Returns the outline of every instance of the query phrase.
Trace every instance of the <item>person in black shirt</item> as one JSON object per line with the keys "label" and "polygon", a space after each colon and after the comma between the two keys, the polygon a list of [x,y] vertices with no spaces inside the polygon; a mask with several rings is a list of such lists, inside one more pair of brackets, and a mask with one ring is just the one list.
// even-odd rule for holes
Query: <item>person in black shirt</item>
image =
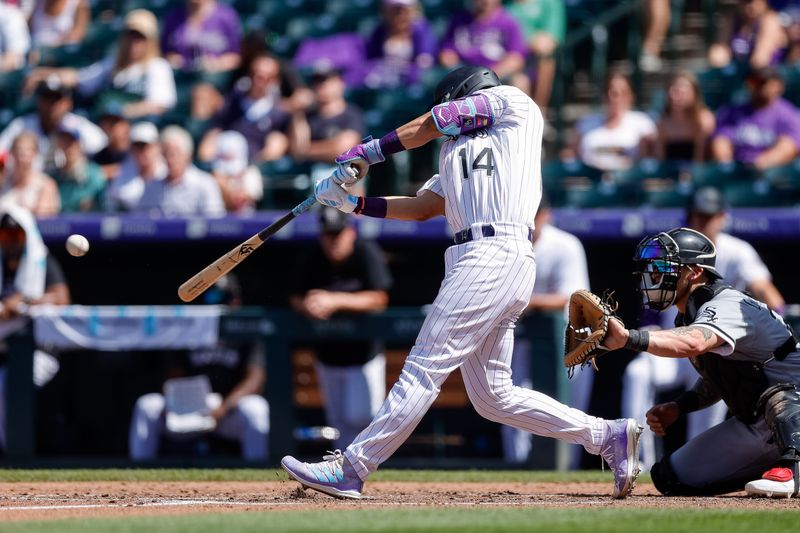
{"label": "person in black shirt", "polygon": [[281,105],[280,78],[280,63],[270,55],[261,55],[252,61],[249,76],[240,80],[236,87],[226,98],[222,108],[212,119],[211,126],[198,147],[198,158],[204,161],[212,160],[216,150],[216,138],[222,131],[233,130],[242,134],[247,139],[250,162],[255,162],[275,160],[285,155],[288,148],[288,139],[285,132],[290,117]]}
{"label": "person in black shirt", "polygon": [[[233,342],[220,339],[216,346],[179,353],[170,364],[166,374],[168,378],[204,376],[210,384],[211,393],[206,396],[206,407],[214,421],[213,430],[217,435],[240,442],[243,459],[254,461],[265,461],[268,456],[269,408],[263,393],[266,377],[266,358],[263,343],[254,341]],[[166,399],[163,393],[149,393],[140,397],[135,404],[129,434],[129,454],[132,460],[141,461],[156,459],[161,437],[169,427],[165,419]],[[226,303],[233,308],[241,303],[239,283],[229,274],[222,279],[204,295],[206,304]],[[211,301],[216,294],[221,297]]]}
{"label": "person in black shirt", "polygon": [[[320,240],[296,266],[290,288],[290,304],[294,310],[314,320],[326,320],[338,312],[362,313],[384,310],[388,303],[388,292],[393,282],[381,251],[375,243],[359,239],[349,216],[335,209],[324,207],[321,212],[320,222],[321,230]],[[324,398],[327,423],[341,431],[337,444],[351,442],[362,429],[367,426],[379,409],[385,397],[385,358],[380,341],[325,342],[314,346],[318,362],[316,369]]]}
{"label": "person in black shirt", "polygon": [[359,143],[365,132],[365,128],[361,110],[356,106],[347,102],[344,97],[345,91],[345,83],[340,72],[333,67],[321,66],[311,74],[311,84],[315,98],[315,105],[311,107],[307,115],[301,112],[294,113],[292,117],[291,138],[291,156],[298,160],[319,162],[331,164],[340,153]]}
{"label": "person in black shirt", "polygon": [[[0,264],[3,272],[0,278],[0,448],[5,448],[5,413],[6,349],[4,339],[25,325],[26,321],[25,314],[28,306],[39,304],[69,305],[70,301],[70,292],[60,265],[49,253],[41,238],[34,218],[28,211],[18,206],[9,204],[0,208]],[[54,357],[37,350],[34,356],[37,360],[34,366],[34,381],[41,386],[57,372],[58,364]]]}
{"label": "person in black shirt", "polygon": [[99,125],[108,138],[108,144],[101,150],[92,156],[91,160],[102,167],[106,179],[111,180],[117,177],[123,164],[133,165],[132,161],[125,161],[130,159],[131,147],[130,133],[131,127],[131,122],[123,113],[123,106],[121,102],[114,100],[108,100],[99,105]]}

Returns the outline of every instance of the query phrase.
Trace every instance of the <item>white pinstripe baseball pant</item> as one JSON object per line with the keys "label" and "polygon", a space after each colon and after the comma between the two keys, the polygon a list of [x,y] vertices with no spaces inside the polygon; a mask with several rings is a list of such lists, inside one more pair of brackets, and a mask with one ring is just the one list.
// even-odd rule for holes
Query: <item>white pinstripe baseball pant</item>
{"label": "white pinstripe baseball pant", "polygon": [[535,264],[531,244],[520,231],[518,237],[489,237],[449,247],[446,252],[446,275],[397,382],[390,391],[380,410],[370,425],[359,434],[344,454],[363,480],[378,468],[411,434],[440,392],[440,387],[450,373],[460,367],[468,395],[479,414],[489,419],[540,435],[583,445],[590,453],[597,454],[606,432],[605,421],[569,407],[541,393],[512,385],[510,365],[513,345],[513,329],[517,319],[529,300],[535,277]]}

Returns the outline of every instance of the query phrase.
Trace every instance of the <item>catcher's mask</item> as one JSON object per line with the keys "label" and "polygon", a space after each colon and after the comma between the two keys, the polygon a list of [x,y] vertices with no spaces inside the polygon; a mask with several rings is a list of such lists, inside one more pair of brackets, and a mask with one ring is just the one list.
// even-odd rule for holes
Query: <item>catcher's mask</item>
{"label": "catcher's mask", "polygon": [[639,291],[643,294],[643,303],[650,309],[657,311],[664,311],[674,304],[677,296],[677,285],[683,265],[697,265],[702,267],[711,278],[721,277],[715,267],[716,251],[714,244],[703,234],[688,228],[677,228],[644,239],[638,244],[634,257],[636,268],[634,274],[639,277],[638,282]]}

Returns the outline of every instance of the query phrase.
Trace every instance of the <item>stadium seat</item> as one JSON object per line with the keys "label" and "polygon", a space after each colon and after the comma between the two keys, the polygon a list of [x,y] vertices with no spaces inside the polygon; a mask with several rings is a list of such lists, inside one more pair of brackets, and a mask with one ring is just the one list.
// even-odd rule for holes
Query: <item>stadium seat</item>
{"label": "stadium seat", "polygon": [[347,101],[358,106],[365,111],[372,109],[374,109],[375,103],[378,93],[378,91],[374,89],[363,87],[359,87],[355,88],[351,88],[347,90],[345,97]]}
{"label": "stadium seat", "polygon": [[773,186],[779,189],[784,188],[800,188],[800,159],[798,159],[787,165],[768,169],[762,172],[762,176]]}
{"label": "stadium seat", "polygon": [[598,182],[602,176],[602,171],[596,168],[591,167],[576,159],[566,160],[556,159],[542,164],[542,176],[543,184],[547,187],[553,188],[560,187],[565,180],[573,180],[577,178],[582,178],[591,182]]}
{"label": "stadium seat", "polygon": [[422,114],[428,107],[430,103],[430,97],[421,85],[415,85],[414,86],[406,87],[399,89],[378,91],[374,104],[375,108],[381,110],[386,120],[395,123],[391,128],[396,127]]}
{"label": "stadium seat", "polygon": [[264,196],[259,208],[290,208],[306,198],[311,190],[311,164],[297,162],[288,157],[284,157],[275,161],[264,162],[258,165],[264,180]]}
{"label": "stadium seat", "polygon": [[660,208],[683,208],[688,204],[691,194],[691,189],[677,186],[672,183],[666,186],[657,188],[653,187],[643,188],[641,192],[641,205],[649,207]]}
{"label": "stadium seat", "polygon": [[783,72],[785,87],[783,97],[791,102],[796,106],[800,106],[800,63],[796,63],[791,65],[785,65],[783,68]]}
{"label": "stadium seat", "polygon": [[210,128],[212,120],[199,120],[188,117],[183,120],[183,126],[192,137],[196,145],[198,145],[205,134]]}
{"label": "stadium seat", "polygon": [[13,111],[18,105],[20,99],[20,93],[27,71],[22,69],[16,71],[0,72],[0,109]]}
{"label": "stadium seat", "polygon": [[438,19],[443,19],[448,20],[455,13],[464,9],[464,4],[463,0],[421,0],[422,10],[427,19],[431,21]]}
{"label": "stadium seat", "polygon": [[746,92],[744,88],[744,77],[741,69],[734,64],[721,68],[716,68],[707,70],[697,74],[697,78],[706,103],[711,110],[716,110],[722,105],[741,101],[745,98]]}
{"label": "stadium seat", "polygon": [[614,171],[610,173],[612,179],[616,184],[639,183],[647,179],[677,179],[681,171],[678,163],[671,161],[659,161],[655,159],[644,159],[639,161],[630,169],[622,171]]}
{"label": "stadium seat", "polygon": [[639,191],[636,187],[626,186],[618,186],[602,183],[591,183],[562,187],[563,201],[565,206],[580,208],[629,207],[638,205]]}
{"label": "stadium seat", "polygon": [[692,165],[689,171],[691,175],[692,182],[695,187],[710,186],[720,187],[728,183],[735,181],[751,181],[757,176],[753,169],[736,163],[703,163]]}
{"label": "stadium seat", "polygon": [[798,200],[798,189],[779,189],[772,186],[764,179],[750,182],[735,182],[726,184],[722,189],[726,200],[731,207],[774,207],[795,205]]}
{"label": "stadium seat", "polygon": [[152,12],[157,18],[163,21],[164,17],[168,11],[180,4],[169,0],[124,0],[123,3],[122,13],[126,13],[136,9],[145,9]]}

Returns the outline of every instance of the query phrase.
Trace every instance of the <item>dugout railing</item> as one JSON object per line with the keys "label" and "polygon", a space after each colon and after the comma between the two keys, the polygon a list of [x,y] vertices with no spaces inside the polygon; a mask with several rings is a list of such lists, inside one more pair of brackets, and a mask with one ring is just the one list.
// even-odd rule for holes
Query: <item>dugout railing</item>
{"label": "dugout railing", "polygon": [[[293,435],[296,424],[296,407],[293,397],[293,377],[292,352],[298,344],[329,340],[381,339],[388,344],[412,346],[425,317],[424,308],[391,308],[382,313],[353,316],[338,316],[326,321],[311,321],[286,309],[247,307],[220,316],[219,337],[230,339],[261,339],[266,343],[268,384],[264,393],[270,405],[270,462],[275,463],[283,454],[296,452],[298,444]],[[7,338],[8,358],[6,387],[7,423],[7,444],[5,457],[1,463],[7,466],[59,465],[59,458],[37,458],[35,436],[35,391],[33,381],[33,354],[35,347],[32,321],[26,327]],[[561,312],[537,312],[525,316],[518,324],[515,333],[517,338],[531,340],[530,365],[532,382],[535,389],[564,401],[569,401],[569,384],[562,362],[564,319]],[[553,440],[535,437],[535,452],[526,467],[541,469],[566,469],[568,461],[569,449]],[[64,458],[72,466],[81,465],[81,459]],[[83,460],[87,464],[98,466],[98,461]],[[169,306],[179,313],[181,306]],[[69,351],[63,351],[62,357],[69,357]],[[420,457],[424,461],[431,459],[431,466],[434,458]],[[114,466],[126,463],[114,460]],[[127,419],[130,413],[119,413]],[[113,306],[120,311],[125,306]]]}

